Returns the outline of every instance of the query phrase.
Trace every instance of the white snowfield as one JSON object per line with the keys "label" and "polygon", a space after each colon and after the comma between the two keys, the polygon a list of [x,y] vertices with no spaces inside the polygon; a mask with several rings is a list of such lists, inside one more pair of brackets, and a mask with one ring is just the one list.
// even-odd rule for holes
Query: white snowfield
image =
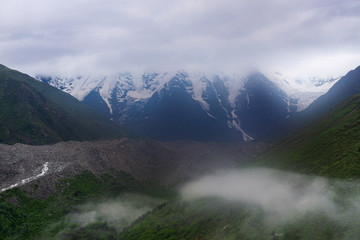
{"label": "white snowfield", "polygon": [[22,180],[18,182],[0,190],[0,193],[13,188],[20,186],[35,180],[43,176],[49,171],[48,162],[45,162],[41,171],[42,172],[38,174]]}
{"label": "white snowfield", "polygon": [[264,75],[273,82],[286,93],[288,97],[298,100],[298,107],[297,112],[305,109],[315,100],[320,96],[326,93],[341,77],[328,78],[310,77],[306,78],[285,76],[280,73],[268,73]]}
{"label": "white snowfield", "polygon": [[[247,78],[247,74],[204,73],[200,72],[194,72],[177,71],[173,72],[153,73],[117,73],[104,76],[91,76],[63,77],[61,76],[51,77],[49,84],[62,90],[70,94],[80,100],[82,100],[93,90],[98,89],[101,96],[111,109],[109,102],[115,88],[122,89],[116,94],[119,102],[123,101],[127,98],[131,98],[132,102],[141,101],[146,101],[155,93],[165,88],[167,83],[178,74],[184,74],[191,87],[187,89],[194,99],[200,103],[205,110],[209,108],[208,103],[204,100],[203,95],[208,85],[219,79],[223,81],[229,93],[228,99],[229,103],[233,106],[237,97],[242,89]],[[290,99],[298,99],[298,111],[303,110],[317,98],[327,92],[341,77],[324,79],[315,77],[309,78],[304,78],[283,76],[281,73],[265,73],[264,75],[286,93],[290,105]]]}

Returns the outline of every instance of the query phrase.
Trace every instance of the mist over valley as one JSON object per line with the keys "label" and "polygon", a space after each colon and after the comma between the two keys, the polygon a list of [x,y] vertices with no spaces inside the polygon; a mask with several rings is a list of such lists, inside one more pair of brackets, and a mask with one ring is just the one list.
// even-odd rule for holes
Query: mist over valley
{"label": "mist over valley", "polygon": [[360,2],[356,0],[339,1],[311,0],[278,1],[274,0],[236,1],[203,0],[103,1],[16,0],[1,2],[0,15],[0,240],[211,240],[360,240],[360,34]]}

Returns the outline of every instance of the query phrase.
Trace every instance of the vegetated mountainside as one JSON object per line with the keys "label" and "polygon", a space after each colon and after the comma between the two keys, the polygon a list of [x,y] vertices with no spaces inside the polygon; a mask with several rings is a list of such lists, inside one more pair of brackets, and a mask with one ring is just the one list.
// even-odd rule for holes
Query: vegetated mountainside
{"label": "vegetated mountainside", "polygon": [[127,133],[117,125],[99,115],[87,106],[71,96],[55,88],[40,82],[27,75],[0,65],[0,105],[1,109],[0,116],[0,142],[10,144],[18,143],[41,144],[52,143],[67,140],[85,140],[108,139],[120,138]]}
{"label": "vegetated mountainside", "polygon": [[[118,140],[106,141],[77,142],[73,141],[57,143],[53,145],[31,146],[22,144],[8,145],[0,145],[0,222],[0,239],[112,239],[116,238],[119,232],[107,224],[105,219],[94,219],[93,223],[84,227],[79,223],[70,222],[71,216],[79,212],[79,205],[89,203],[100,204],[104,200],[108,206],[108,201],[121,202],[124,193],[138,193],[167,200],[173,195],[172,191],[181,183],[195,178],[200,175],[213,172],[218,169],[235,167],[264,150],[269,145],[256,143],[242,143],[160,142],[150,140],[122,139]],[[18,187],[7,189],[17,183]],[[91,215],[86,215],[85,218],[92,219]],[[92,210],[88,210],[89,214],[93,214]],[[126,214],[129,210],[120,214]]]}
{"label": "vegetated mountainside", "polygon": [[[235,201],[228,201],[216,198],[207,198],[191,202],[175,201],[170,201],[156,208],[151,212],[134,222],[134,224],[127,228],[119,234],[113,239],[127,240],[134,239],[154,240],[177,239],[205,239],[228,240],[244,239],[249,240],[306,240],[310,239],[327,240],[338,240],[347,239],[356,240],[360,235],[358,229],[359,225],[356,221],[356,216],[353,220],[353,224],[342,224],[323,213],[313,212],[307,212],[279,224],[277,216],[269,217],[265,211],[260,207]],[[88,226],[84,231],[85,232],[92,228]]]}
{"label": "vegetated mountainside", "polygon": [[[360,234],[357,216],[343,219],[342,212],[335,212],[341,216],[340,220],[328,215],[327,211],[306,211],[291,217],[286,222],[278,223],[276,212],[270,219],[268,214],[262,207],[244,202],[230,201],[217,198],[208,198],[191,201],[184,201],[177,198],[159,206],[141,217],[128,227],[117,232],[108,221],[98,217],[92,224],[83,226],[68,222],[64,216],[78,210],[74,206],[92,200],[97,201],[101,196],[112,197],[127,191],[139,192],[156,196],[168,191],[158,186],[173,186],[177,183],[196,178],[202,174],[212,172],[220,167],[233,168],[239,165],[240,156],[250,157],[264,147],[253,143],[219,143],[174,142],[165,143],[148,140],[131,140],[123,139],[116,141],[94,142],[71,142],[59,143],[52,146],[29,146],[18,144],[12,146],[2,145],[1,165],[3,179],[9,179],[2,188],[7,187],[19,181],[44,174],[39,178],[21,187],[27,194],[17,188],[2,193],[0,201],[0,226],[1,236],[5,236],[9,239],[39,239],[39,235],[46,239],[207,239],[336,239],[359,239]],[[330,126],[323,131],[332,133],[315,142],[307,149],[319,149],[328,137],[338,135],[348,129],[346,138],[351,138],[357,122],[356,111],[359,100],[354,100],[353,104],[344,104],[344,110],[335,111],[339,116],[324,118]],[[346,164],[335,170],[331,168],[318,170],[316,166],[307,166],[303,172],[316,173],[329,176],[351,177],[358,176],[355,172],[341,173],[341,169],[346,169],[350,158],[358,156],[352,151],[348,151]],[[276,158],[271,163],[283,168],[301,172],[304,168],[299,167],[295,162],[283,166],[281,161]],[[345,208],[354,202],[343,201],[341,196],[349,194],[349,189],[341,188],[341,195],[334,196],[336,203]],[[341,148],[340,141],[345,140],[341,137],[325,145]],[[324,127],[324,123],[318,122],[315,128]],[[267,157],[261,164],[265,165],[270,164]],[[351,119],[346,124],[342,125],[343,119]],[[227,185],[236,185],[240,182],[232,182]],[[291,148],[298,144],[285,146]],[[319,161],[318,166],[322,165],[323,161]],[[252,182],[245,182],[251,187]],[[41,200],[36,197],[46,198]],[[310,134],[310,137],[318,136]]]}
{"label": "vegetated mountainside", "polygon": [[[356,226],[346,223],[339,215],[339,219],[329,217],[327,213],[304,213],[276,227],[270,227],[266,222],[266,215],[261,208],[243,205],[218,199],[204,199],[192,202],[173,201],[155,210],[120,234],[121,239],[166,239],[170,237],[177,239],[188,239],[192,238],[205,239],[358,239],[360,233],[355,231]],[[263,154],[256,163],[257,165],[331,177],[331,178],[358,179],[360,175],[360,95],[356,95],[347,100],[322,117],[296,132]],[[346,190],[342,189],[341,194],[337,201],[343,201],[342,197],[359,190],[352,187]]]}
{"label": "vegetated mountainside", "polygon": [[[97,204],[108,199],[111,200],[118,198],[124,194],[144,194],[155,197],[167,197],[168,191],[158,188],[154,188],[150,185],[141,183],[124,172],[120,172],[109,174],[103,174],[95,175],[89,171],[85,171],[80,174],[63,178],[57,182],[56,189],[56,193],[52,192],[50,197],[43,199],[36,197],[39,188],[43,184],[42,180],[32,182],[27,192],[18,188],[11,189],[1,194],[0,201],[0,239],[71,239],[115,239],[111,237],[116,233],[114,228],[110,227],[103,223],[91,225],[93,230],[90,235],[82,236],[72,236],[67,233],[72,233],[81,232],[82,226],[67,219],[72,217],[72,213],[77,214],[79,211],[78,207],[90,203]],[[91,209],[85,218],[92,222]]]}
{"label": "vegetated mountainside", "polygon": [[[157,208],[120,233],[119,239],[262,239],[334,239],[360,239],[359,226],[356,219],[359,213],[356,204],[352,206],[352,201],[356,202],[360,194],[360,186],[358,181],[360,174],[360,95],[356,95],[347,100],[322,117],[296,132],[261,155],[255,162],[255,166],[266,166],[272,168],[288,170],[317,176],[319,175],[328,177],[329,185],[321,190],[323,195],[316,195],[316,198],[308,198],[304,201],[292,203],[297,207],[317,199],[322,202],[320,210],[311,205],[310,211],[304,210],[298,214],[291,213],[286,221],[276,223],[281,215],[288,210],[283,203],[287,196],[283,188],[274,191],[272,197],[276,196],[283,205],[279,215],[269,215],[265,208],[240,201],[211,197],[205,198],[193,201],[171,201]],[[255,183],[249,182],[249,192],[243,194],[242,199],[247,199],[246,195],[258,191]],[[317,178],[303,175],[303,177],[314,184]],[[298,174],[294,185],[303,187]],[[260,197],[266,198],[267,190],[261,189]],[[327,201],[321,198],[331,189]],[[316,188],[311,188],[310,193],[314,193]],[[284,178],[282,182],[286,183],[289,179]],[[260,203],[266,199],[257,199]],[[249,165],[254,166],[254,161]],[[336,213],[336,218],[331,214]],[[211,190],[211,194],[217,191]],[[347,198],[351,195],[355,198]],[[225,189],[228,187],[223,183]],[[297,195],[298,199],[302,195]],[[260,179],[264,176],[260,175]]]}
{"label": "vegetated mountainside", "polygon": [[[320,200],[320,209],[316,210],[312,206],[294,214],[287,212],[285,205],[273,212],[251,203],[212,197],[189,201],[177,198],[171,200],[139,218],[128,227],[119,231],[114,230],[109,224],[100,219],[94,223],[80,228],[76,225],[72,228],[66,222],[62,224],[58,221],[60,214],[57,219],[52,219],[53,227],[44,232],[37,230],[53,238],[65,230],[65,237],[71,236],[75,239],[92,239],[95,233],[100,234],[105,239],[260,239],[318,239],[322,240],[359,239],[358,208],[351,208],[360,194],[359,184],[355,182],[345,183],[341,181],[337,187],[336,179],[329,179],[335,183],[329,195],[322,193],[327,187],[318,194],[311,183],[310,198],[298,203],[300,207],[308,201]],[[257,164],[263,166],[267,166],[314,174],[319,174],[332,177],[355,178],[359,176],[358,172],[359,146],[358,142],[359,118],[358,109],[360,105],[360,96],[355,96],[327,115],[292,136],[286,141],[277,145],[274,149],[267,152]],[[183,174],[189,171],[194,171],[186,179],[190,179],[197,175],[211,172],[212,170],[196,167],[200,163],[207,167],[207,161],[193,161],[194,156],[210,156],[216,153],[230,153],[232,148],[227,147],[220,151],[215,145],[210,146],[205,143],[191,143],[180,146],[178,142],[169,143],[156,147],[157,142],[145,143],[136,142],[134,150],[125,142],[115,142],[117,147],[111,144],[109,148],[99,147],[108,151],[112,149],[121,149],[122,145],[126,150],[123,154],[129,153],[135,164],[133,170],[138,168],[137,161],[142,167],[144,163],[139,160],[147,156],[157,156],[146,160],[150,165],[146,165],[145,169],[150,169],[151,163],[162,172],[165,170],[150,159],[168,159],[160,157],[166,155],[170,160],[174,156],[181,156],[189,161],[182,167],[176,167],[173,161],[164,160],[167,169],[176,169],[173,173],[177,177],[177,170]],[[104,159],[109,158],[102,152],[98,152],[91,148],[85,151],[81,150],[79,155],[85,158],[77,158],[72,155],[66,156],[67,159],[74,159],[78,166],[102,166],[91,170],[102,179],[101,168],[107,168]],[[22,219],[20,209],[3,202],[5,213],[13,213],[10,224],[16,225],[16,219]],[[20,193],[10,190],[6,199],[19,199]],[[91,153],[95,160],[95,165],[80,159],[90,159],[85,152]],[[230,167],[235,166],[225,157],[220,160],[221,164]],[[277,158],[280,156],[298,156],[297,161],[287,162],[290,158]],[[74,190],[71,191],[72,196],[83,196],[84,191]],[[19,201],[28,209],[32,200],[26,199]],[[205,154],[198,149],[206,145],[212,150]],[[316,183],[319,179],[306,177],[304,182]],[[244,184],[239,182],[224,182],[222,187],[227,188],[227,184],[231,185]],[[35,186],[27,185],[26,189],[36,195]],[[279,221],[278,214],[288,216],[284,221]],[[280,192],[274,192],[272,196],[282,195],[283,187]],[[163,175],[156,181],[166,183]],[[19,152],[15,150],[3,156],[14,156],[14,152]],[[293,183],[301,189],[302,185],[301,181]],[[258,191],[251,188],[253,182],[247,182],[251,191]],[[85,182],[96,182],[89,176]],[[29,225],[34,228],[24,228],[30,231],[39,226]],[[50,223],[49,216],[42,216]],[[115,151],[114,155],[121,156],[120,152]],[[149,189],[153,192],[150,187],[145,185],[143,189]],[[23,154],[25,159],[29,158],[29,154]],[[3,146],[8,147],[18,147],[23,145]],[[72,141],[71,146],[78,147]],[[117,186],[116,180],[110,180]],[[217,164],[209,164],[216,168]],[[164,146],[167,150],[160,151]],[[260,199],[259,202],[265,201],[267,199]],[[300,155],[308,157],[301,159]],[[44,163],[40,162],[38,168]],[[79,188],[84,189],[85,184]],[[323,196],[328,196],[324,201]],[[154,153],[151,149],[157,149]],[[297,154],[291,154],[292,150]],[[170,154],[174,150],[176,154]],[[140,157],[134,157],[137,153]],[[315,161],[318,157],[321,161]],[[76,166],[72,171],[76,172]],[[41,185],[37,191],[41,191]],[[278,204],[283,205],[282,200]],[[224,159],[228,164],[223,163]],[[174,179],[172,175],[169,179]]]}
{"label": "vegetated mountainside", "polygon": [[198,73],[192,73],[184,71],[152,73],[137,74],[133,73],[122,73],[103,76],[97,76],[62,77],[38,75],[36,78],[69,93],[95,109],[100,113],[140,135],[160,140],[230,141],[272,140],[280,134],[283,125],[289,115],[304,108],[317,97],[326,92],[338,79],[331,79],[321,80],[315,79],[304,81],[287,79],[279,74],[272,75],[268,77],[260,72],[253,72],[248,74]]}
{"label": "vegetated mountainside", "polygon": [[305,109],[301,111],[291,113],[284,124],[280,133],[278,140],[286,138],[290,134],[298,129],[303,127],[325,114],[329,112],[346,99],[352,96],[360,93],[360,66],[355,69],[350,71],[344,76],[334,82],[333,86],[324,94],[320,96],[316,99]]}
{"label": "vegetated mountainside", "polygon": [[308,173],[333,177],[350,178],[356,178],[360,177],[360,95],[356,95],[351,97],[336,107],[331,111],[305,127],[300,129],[284,140],[276,145],[263,155],[261,157],[259,164],[276,168],[287,169],[293,170],[299,172]]}

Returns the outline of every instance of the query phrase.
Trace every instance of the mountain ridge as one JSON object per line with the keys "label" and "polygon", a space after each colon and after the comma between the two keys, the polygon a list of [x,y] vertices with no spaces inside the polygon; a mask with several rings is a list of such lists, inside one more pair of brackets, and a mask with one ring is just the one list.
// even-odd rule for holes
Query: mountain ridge
{"label": "mountain ridge", "polygon": [[41,144],[52,143],[65,140],[86,140],[122,137],[128,133],[110,121],[102,118],[90,108],[68,94],[46,84],[42,83],[27,75],[0,65],[0,102],[2,111],[0,115],[1,127],[0,135],[1,142],[13,144],[19,142],[33,144]]}
{"label": "mountain ridge", "polygon": [[[126,73],[107,75],[100,77],[84,77],[66,78],[36,75],[36,78],[71,94],[97,110],[104,116],[142,136],[163,140],[202,140],[206,139],[217,141],[266,141],[276,138],[276,131],[280,131],[280,126],[290,114],[303,108],[299,93],[293,90],[294,97],[278,86],[288,84],[283,78],[275,80],[273,75],[270,79],[258,71],[247,75],[236,74],[232,75],[220,74],[190,73],[183,70],[174,72],[136,74]],[[322,92],[305,92],[306,98],[317,96]],[[323,91],[334,82],[324,81],[321,85]],[[164,106],[167,110],[162,110],[156,105],[168,102]],[[183,88],[181,95],[178,90]],[[190,109],[199,109],[194,112]],[[311,83],[315,89],[315,83]],[[265,111],[261,115],[259,111]],[[262,86],[256,84],[261,82]]]}
{"label": "mountain ridge", "polygon": [[360,93],[347,99],[327,113],[309,123],[305,126],[297,130],[289,136],[280,142],[276,144],[268,151],[258,158],[258,165],[289,170],[306,173],[333,177],[346,178],[358,178],[360,175],[360,143],[358,140],[360,136],[360,116],[359,112],[360,104]]}
{"label": "mountain ridge", "polygon": [[[357,215],[350,201],[358,198],[359,187],[353,189],[352,185],[328,186],[316,176],[295,175],[295,183],[291,184],[290,192],[295,192],[296,208],[311,202],[309,210],[293,215],[286,210],[287,194],[283,197],[284,184],[292,180],[278,170],[272,173],[278,175],[273,189],[271,181],[259,181],[267,183],[260,190],[260,203],[265,198],[279,206],[279,210],[289,217],[286,222],[271,223],[280,216],[274,208],[275,215],[270,215],[259,205],[233,200],[223,200],[215,195],[189,202],[176,197],[145,214],[120,232],[116,232],[104,219],[96,219],[95,223],[81,227],[67,222],[66,217],[69,212],[79,212],[73,205],[90,201],[95,201],[100,197],[136,190],[148,194],[153,192],[149,185],[143,185],[145,181],[176,188],[177,183],[198,178],[200,174],[222,175],[213,172],[221,167],[232,169],[249,165],[254,166],[253,157],[267,146],[254,142],[247,143],[241,142],[233,143],[165,142],[143,139],[122,139],[113,141],[85,142],[64,142],[49,146],[0,145],[1,177],[10,180],[0,187],[6,188],[24,179],[41,174],[46,165],[50,174],[43,176],[39,181],[6,191],[1,194],[6,200],[0,199],[0,206],[6,217],[0,219],[2,226],[6,226],[3,231],[11,239],[26,237],[36,239],[42,232],[48,238],[93,238],[95,232],[105,239],[243,239],[341,239],[345,237],[359,237]],[[360,95],[356,95],[311,124],[295,133],[266,153],[255,163],[259,166],[268,166],[297,172],[331,177],[328,183],[336,182],[336,178],[350,179],[359,177],[360,146],[358,141],[360,132]],[[282,99],[284,93],[268,82],[265,76],[257,73],[245,87],[247,91],[238,99],[238,104],[244,106],[243,110],[255,115],[263,112],[262,106],[269,104],[265,111],[280,113],[268,115],[286,119],[287,111],[281,111],[289,106]],[[186,95],[182,97],[192,103],[196,101],[186,93],[189,88],[184,75],[173,80],[163,92],[158,92],[151,100],[157,106],[157,101],[168,105],[170,111],[175,105],[167,101],[172,99],[180,107],[189,106],[172,95]],[[335,211],[335,218],[322,208],[327,202],[320,201],[324,193],[327,197],[328,187],[330,203],[336,204],[335,210],[342,210],[345,206],[349,206],[350,218],[335,220],[342,211]],[[229,93],[220,80],[215,92],[209,91],[205,99],[209,102],[228,97]],[[222,110],[230,115],[229,106],[222,101],[222,105],[210,104],[209,110],[215,118],[228,117],[220,114]],[[41,202],[34,197],[49,195],[50,184],[59,194]],[[256,192],[256,177],[250,181],[243,181],[250,193]],[[302,184],[309,185],[311,194],[302,198],[296,190],[304,188]],[[221,182],[220,190],[228,186],[239,185],[242,181]],[[193,104],[197,113],[203,107]],[[311,204],[321,205],[318,212]],[[55,182],[60,179],[59,188],[54,188]],[[215,185],[211,180],[210,189],[215,189]],[[154,108],[148,108],[149,113],[154,113]],[[323,187],[318,196],[319,184]],[[305,178],[305,182],[299,181],[299,177]],[[211,110],[215,105],[219,111]],[[238,191],[242,194],[247,195],[245,191]],[[260,82],[263,87],[256,87]],[[241,119],[242,125],[247,122]],[[280,183],[280,190],[276,188]]]}

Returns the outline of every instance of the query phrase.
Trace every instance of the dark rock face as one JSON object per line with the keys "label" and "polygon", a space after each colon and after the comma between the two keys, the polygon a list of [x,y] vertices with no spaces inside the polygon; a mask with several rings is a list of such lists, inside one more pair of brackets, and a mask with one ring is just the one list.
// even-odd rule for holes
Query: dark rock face
{"label": "dark rock face", "polygon": [[123,112],[124,115],[130,118],[120,120],[114,116],[114,121],[121,122],[124,126],[140,135],[162,140],[177,140],[220,141],[267,140],[272,139],[280,130],[283,123],[291,111],[296,111],[296,107],[291,109],[288,106],[287,98],[286,94],[282,91],[273,83],[260,73],[250,75],[245,83],[243,89],[238,92],[235,100],[235,104],[231,105],[229,101],[229,91],[225,86],[224,81],[219,78],[211,83],[207,78],[201,79],[206,86],[206,90],[202,93],[202,97],[209,107],[206,109],[197,101],[191,95],[192,86],[188,79],[187,75],[179,74],[167,83],[164,88],[154,94],[144,105],[142,109],[136,108],[132,109],[133,112]]}
{"label": "dark rock face", "polygon": [[269,138],[276,137],[277,132],[281,131],[283,125],[286,119],[292,111],[297,109],[290,110],[288,103],[286,100],[286,94],[273,83],[260,73],[256,73],[251,75],[250,75],[248,80],[245,84],[244,88],[237,99],[235,112],[239,119],[242,127],[247,130],[247,133],[255,139],[269,140]]}
{"label": "dark rock face", "polygon": [[97,89],[88,94],[84,99],[83,102],[96,110],[102,115],[108,119],[112,118],[111,117],[111,113],[109,108],[106,103],[102,98],[99,93],[99,90]]}
{"label": "dark rock face", "polygon": [[[125,126],[138,133],[155,139],[168,140],[191,140],[206,141],[243,140],[242,132],[236,132],[229,128],[225,119],[223,110],[214,115],[222,117],[219,119],[209,116],[208,112],[189,94],[188,89],[192,87],[191,83],[187,82],[186,75],[179,74],[167,83],[161,91],[155,93],[148,101],[143,108],[140,114],[139,113],[133,121],[126,121]],[[210,109],[210,114],[217,110]]]}

